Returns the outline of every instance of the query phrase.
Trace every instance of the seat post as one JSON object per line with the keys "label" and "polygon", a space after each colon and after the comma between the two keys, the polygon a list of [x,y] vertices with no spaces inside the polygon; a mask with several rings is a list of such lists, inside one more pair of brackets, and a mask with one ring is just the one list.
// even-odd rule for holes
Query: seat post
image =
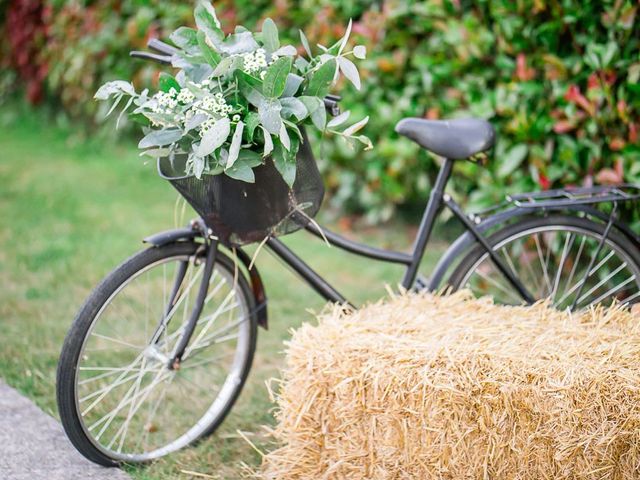
{"label": "seat post", "polygon": [[415,239],[412,254],[413,258],[412,262],[407,268],[401,285],[406,289],[410,289],[414,282],[427,244],[434,226],[435,220],[441,207],[445,189],[452,172],[454,161],[447,158],[443,162],[432,190]]}

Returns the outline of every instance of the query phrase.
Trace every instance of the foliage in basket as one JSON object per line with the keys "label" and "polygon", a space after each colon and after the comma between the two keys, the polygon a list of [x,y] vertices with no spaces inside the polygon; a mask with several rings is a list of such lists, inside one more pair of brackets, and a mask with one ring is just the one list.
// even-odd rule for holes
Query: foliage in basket
{"label": "foliage in basket", "polygon": [[197,28],[179,27],[169,37],[178,50],[172,56],[172,65],[179,70],[175,76],[162,72],[159,81],[160,91],[152,95],[147,90],[137,93],[131,83],[122,80],[107,82],[95,94],[95,99],[113,102],[109,114],[125,101],[121,116],[127,113],[136,121],[143,124],[145,133],[138,146],[150,157],[173,157],[178,154],[188,155],[185,174],[197,176],[222,174],[250,183],[255,181],[253,169],[270,157],[287,184],[292,187],[296,174],[296,154],[304,138],[299,126],[304,124],[339,135],[350,143],[361,143],[370,149],[371,141],[357,132],[368,122],[368,116],[345,129],[337,129],[350,117],[347,111],[328,122],[323,99],[341,73],[356,87],[360,89],[360,78],[356,65],[347,57],[366,58],[366,48],[360,44],[351,50],[346,48],[351,29],[351,21],[343,37],[330,47],[319,46],[321,53],[315,56],[303,32],[299,33],[307,58],[298,55],[298,50],[293,45],[281,45],[276,25],[269,17],[262,23],[262,32],[254,33],[239,25],[232,34],[225,35],[212,5],[204,1],[196,6],[194,16]]}

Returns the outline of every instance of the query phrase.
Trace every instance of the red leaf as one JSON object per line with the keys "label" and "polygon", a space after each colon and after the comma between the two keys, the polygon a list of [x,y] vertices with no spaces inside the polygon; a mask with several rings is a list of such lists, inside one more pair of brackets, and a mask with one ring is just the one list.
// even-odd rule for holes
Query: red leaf
{"label": "red leaf", "polygon": [[629,133],[628,137],[630,143],[637,143],[638,141],[638,133],[637,124],[632,122],[629,126]]}
{"label": "red leaf", "polygon": [[554,124],[553,129],[555,133],[560,133],[558,134],[566,133],[576,128],[574,124],[571,122],[567,120],[559,120]]}
{"label": "red leaf", "polygon": [[525,81],[532,80],[535,76],[535,71],[533,68],[527,67],[525,54],[519,53],[516,59],[516,77],[521,81]]}
{"label": "red leaf", "polygon": [[594,105],[587,100],[582,94],[579,87],[573,83],[569,87],[564,97],[566,100],[579,106],[593,117],[595,114],[595,109]]}
{"label": "red leaf", "polygon": [[544,174],[540,173],[539,176],[538,182],[542,190],[548,190],[551,186],[551,181]]}
{"label": "red leaf", "polygon": [[609,142],[609,146],[611,150],[616,151],[622,150],[625,147],[626,143],[623,138],[617,137],[613,137]]}

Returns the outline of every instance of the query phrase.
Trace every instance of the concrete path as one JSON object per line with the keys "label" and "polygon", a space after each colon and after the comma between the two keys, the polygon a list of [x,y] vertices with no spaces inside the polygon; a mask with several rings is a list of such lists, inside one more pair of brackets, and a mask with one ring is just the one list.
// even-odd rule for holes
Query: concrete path
{"label": "concrete path", "polygon": [[129,476],[120,470],[112,468],[103,468],[88,461],[77,452],[67,439],[60,424],[54,419],[40,410],[36,405],[0,380],[0,480],[130,480]]}

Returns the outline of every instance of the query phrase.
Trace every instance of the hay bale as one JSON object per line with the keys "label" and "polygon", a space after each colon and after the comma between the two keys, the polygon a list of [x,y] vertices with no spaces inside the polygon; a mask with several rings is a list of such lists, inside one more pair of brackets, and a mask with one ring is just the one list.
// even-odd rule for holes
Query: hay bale
{"label": "hay bale", "polygon": [[263,458],[263,476],[272,479],[640,479],[640,316],[625,311],[598,309],[578,316],[556,311],[542,304],[527,308],[494,306],[489,299],[473,300],[466,291],[443,298],[427,295],[399,296],[348,315],[337,309],[320,317],[318,326],[303,325],[288,344],[287,365],[277,401],[277,425],[273,433],[280,447]]}

